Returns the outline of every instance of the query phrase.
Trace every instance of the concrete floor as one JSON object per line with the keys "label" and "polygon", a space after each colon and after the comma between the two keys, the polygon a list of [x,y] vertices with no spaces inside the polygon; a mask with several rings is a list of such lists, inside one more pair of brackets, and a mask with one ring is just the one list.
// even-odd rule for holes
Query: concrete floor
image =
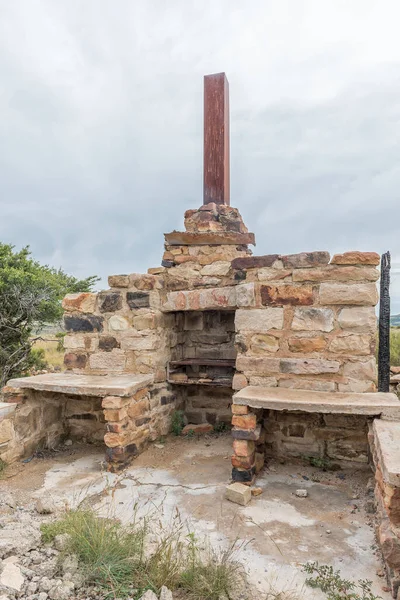
{"label": "concrete floor", "polygon": [[[34,477],[29,481],[38,483],[32,491],[33,497],[50,494],[58,504],[67,500],[73,506],[89,496],[93,506],[108,514],[112,511],[126,523],[139,515],[155,514],[164,527],[179,516],[199,538],[207,537],[214,546],[223,548],[235,540],[242,545],[238,557],[245,567],[250,580],[263,594],[273,585],[277,590],[298,590],[300,598],[321,599],[326,596],[307,588],[303,592],[304,578],[300,565],[310,559],[339,568],[345,578],[373,580],[375,593],[388,600],[391,596],[382,590],[385,580],[377,574],[383,567],[374,549],[375,543],[371,519],[364,510],[366,484],[371,475],[370,470],[341,471],[328,474],[309,466],[273,463],[256,482],[264,491],[245,508],[224,500],[224,490],[230,474],[231,439],[228,434],[197,439],[168,438],[162,446],[153,445],[135,461],[134,465],[122,475],[109,474],[102,470],[103,453],[94,451],[81,455],[64,460],[47,461],[40,481]],[[22,481],[26,492],[29,469],[36,467],[27,464]],[[297,488],[307,488],[308,498],[295,497]]]}

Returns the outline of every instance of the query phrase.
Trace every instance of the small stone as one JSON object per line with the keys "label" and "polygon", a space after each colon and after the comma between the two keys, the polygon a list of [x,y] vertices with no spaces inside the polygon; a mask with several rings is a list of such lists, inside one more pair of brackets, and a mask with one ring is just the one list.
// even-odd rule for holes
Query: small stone
{"label": "small stone", "polygon": [[164,444],[154,444],[154,447],[158,449],[164,449]]}
{"label": "small stone", "polygon": [[141,597],[140,600],[158,600],[158,599],[155,593],[151,590],[147,590]]}
{"label": "small stone", "polygon": [[11,562],[5,564],[1,573],[0,578],[0,584],[11,589],[16,591],[20,591],[22,587],[24,582],[24,578],[19,567],[15,564]]}
{"label": "small stone", "polygon": [[160,596],[159,600],[173,600],[173,596],[171,590],[169,590],[166,586],[162,586],[160,592]]}
{"label": "small stone", "polygon": [[253,487],[255,488],[251,488],[251,495],[254,496],[258,496],[262,494],[263,492],[262,488],[258,487]]}
{"label": "small stone", "polygon": [[225,493],[225,498],[230,501],[240,505],[245,506],[250,502],[251,498],[251,491],[249,487],[240,483],[234,483],[227,486]]}
{"label": "small stone", "polygon": [[64,446],[72,446],[73,444],[72,440],[71,439],[67,439],[64,443]]}
{"label": "small stone", "polygon": [[327,535],[328,534],[331,534],[331,530],[326,530]]}
{"label": "small stone", "polygon": [[308,493],[306,489],[300,489],[296,490],[295,494],[297,497],[304,498],[308,497]]}
{"label": "small stone", "polygon": [[35,507],[36,511],[40,514],[51,514],[56,511],[55,510],[55,506],[52,500],[50,499],[45,499],[39,498],[36,502]]}
{"label": "small stone", "polygon": [[55,536],[53,544],[55,549],[59,551],[64,551],[67,547],[70,542],[71,538],[70,534],[64,533],[66,534],[60,534]]}

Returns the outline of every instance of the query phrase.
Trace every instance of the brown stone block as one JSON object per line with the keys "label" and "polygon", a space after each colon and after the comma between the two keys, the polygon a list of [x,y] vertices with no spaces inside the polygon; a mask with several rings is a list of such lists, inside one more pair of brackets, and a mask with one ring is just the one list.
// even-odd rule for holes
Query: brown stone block
{"label": "brown stone block", "polygon": [[316,251],[312,252],[305,252],[297,254],[282,256],[281,257],[282,262],[284,267],[300,268],[305,267],[310,267],[328,264],[330,259],[330,254],[325,251]]}
{"label": "brown stone block", "polygon": [[71,312],[76,311],[86,313],[90,313],[94,311],[95,307],[96,298],[96,294],[92,293],[77,293],[69,294],[65,296],[62,302],[62,306],[65,311]]}
{"label": "brown stone block", "polygon": [[117,410],[123,407],[129,400],[128,398],[124,398],[115,396],[106,396],[102,401],[102,408],[105,409]]}
{"label": "brown stone block", "polygon": [[309,338],[308,337],[290,338],[288,339],[288,343],[290,351],[295,352],[309,353],[314,352],[320,352],[326,349],[327,343],[325,339],[322,336]]}
{"label": "brown stone block", "polygon": [[235,373],[233,377],[232,386],[233,390],[239,390],[247,386],[248,384],[247,378],[243,375],[239,373]]}
{"label": "brown stone block", "polygon": [[136,392],[133,397],[136,402],[137,402],[142,399],[145,398],[149,391],[147,387]]}
{"label": "brown stone block", "polygon": [[129,287],[130,279],[129,280],[129,275],[123,274],[121,275],[112,275],[108,277],[108,283],[111,288],[115,287],[120,288],[125,288]]}
{"label": "brown stone block", "polygon": [[231,463],[233,467],[237,468],[246,469],[250,469],[254,466],[255,462],[255,454],[253,454],[249,456],[244,457],[233,454],[231,457]]}
{"label": "brown stone block", "polygon": [[371,346],[372,340],[370,335],[366,334],[362,335],[358,334],[342,334],[333,338],[329,346],[329,351],[335,353],[357,355],[364,355],[366,356],[371,354]]}
{"label": "brown stone block", "polygon": [[213,427],[211,424],[207,423],[201,423],[199,424],[189,424],[184,427],[182,431],[182,435],[189,435],[192,431],[194,435],[199,435],[208,433],[212,431],[213,431]]}
{"label": "brown stone block", "polygon": [[378,253],[372,252],[349,251],[342,254],[338,254],[334,255],[331,261],[331,264],[350,265],[379,265],[380,261],[380,257]]}
{"label": "brown stone block", "polygon": [[126,408],[123,408],[119,409],[104,409],[104,416],[107,421],[110,421],[115,422],[124,420],[126,418],[127,414]]}
{"label": "brown stone block", "polygon": [[[155,289],[157,282],[161,280],[154,275],[148,274],[130,274],[130,284],[139,290],[144,291],[149,291]],[[176,256],[175,259],[176,261]]]}
{"label": "brown stone block", "polygon": [[250,345],[251,351],[256,354],[273,353],[277,352],[279,349],[279,338],[269,334],[263,334],[261,333],[253,335],[250,341]]}
{"label": "brown stone block", "polygon": [[135,418],[139,416],[139,415],[143,415],[149,410],[150,404],[148,399],[143,399],[139,401],[138,401],[134,404],[130,404],[128,407],[128,416],[131,418]]}
{"label": "brown stone block", "polygon": [[258,424],[255,430],[246,430],[235,428],[231,429],[232,436],[234,440],[253,441],[259,441],[262,435],[261,426]]}
{"label": "brown stone block", "polygon": [[320,268],[298,269],[293,271],[293,281],[298,282],[313,282],[336,281],[371,281],[373,282],[379,280],[379,271],[372,267],[343,266],[345,267],[330,265]]}
{"label": "brown stone block", "polygon": [[255,446],[254,441],[244,440],[240,440],[234,439],[233,444],[233,449],[235,454],[240,457],[247,457],[253,455],[255,451]]}
{"label": "brown stone block", "polygon": [[250,244],[255,245],[255,238],[254,233],[219,232],[204,232],[200,233],[196,232],[179,232],[175,231],[164,235],[166,243],[173,246],[178,245],[246,245]]}
{"label": "brown stone block", "polygon": [[257,424],[257,420],[256,415],[252,414],[248,414],[246,415],[234,415],[232,418],[232,425],[240,429],[245,429],[254,430]]}
{"label": "brown stone block", "polygon": [[84,369],[86,365],[87,361],[87,356],[84,354],[68,353],[64,355],[64,364],[67,369],[71,369],[75,368],[80,369]]}
{"label": "brown stone block", "polygon": [[340,365],[339,361],[335,361],[320,359],[296,359],[282,359],[280,362],[280,369],[282,373],[303,374],[313,374],[336,373],[339,371]]}
{"label": "brown stone block", "polygon": [[237,370],[247,373],[266,375],[271,374],[278,373],[280,369],[280,360],[276,358],[271,358],[242,356],[238,356],[236,362],[236,366]]}
{"label": "brown stone block", "polygon": [[264,306],[274,306],[289,305],[293,306],[298,305],[309,305],[313,304],[313,291],[312,286],[295,286],[288,284],[276,285],[278,286],[266,285],[261,285],[261,301]]}
{"label": "brown stone block", "polygon": [[276,253],[272,255],[241,257],[233,259],[231,265],[233,269],[239,270],[243,270],[255,268],[270,267],[280,258]]}
{"label": "brown stone block", "polygon": [[100,292],[98,296],[98,303],[99,309],[101,313],[114,312],[118,311],[118,310],[122,309],[122,296],[121,292],[106,291],[104,292]]}
{"label": "brown stone block", "polygon": [[249,407],[244,405],[238,405],[232,404],[231,408],[234,415],[247,415],[249,411]]}
{"label": "brown stone block", "polygon": [[382,551],[383,556],[385,561],[390,567],[395,568],[400,568],[400,542],[398,538],[391,529],[389,524],[387,520],[383,520],[378,529],[378,541]]}
{"label": "brown stone block", "polygon": [[365,306],[376,306],[378,299],[378,295],[376,285],[372,283],[347,284],[335,283],[322,283],[320,286],[319,300],[322,305],[342,305]]}

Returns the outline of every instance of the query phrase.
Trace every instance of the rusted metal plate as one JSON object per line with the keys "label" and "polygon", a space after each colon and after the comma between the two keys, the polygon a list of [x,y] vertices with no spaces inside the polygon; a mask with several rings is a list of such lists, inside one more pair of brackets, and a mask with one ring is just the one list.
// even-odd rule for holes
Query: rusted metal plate
{"label": "rusted metal plate", "polygon": [[229,130],[229,85],[225,73],[204,76],[204,195],[203,204],[212,203],[230,205],[230,167]]}

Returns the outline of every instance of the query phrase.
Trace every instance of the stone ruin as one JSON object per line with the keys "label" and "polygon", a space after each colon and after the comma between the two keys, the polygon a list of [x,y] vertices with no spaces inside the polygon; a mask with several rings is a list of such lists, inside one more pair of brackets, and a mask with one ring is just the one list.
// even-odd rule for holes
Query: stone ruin
{"label": "stone ruin", "polygon": [[4,402],[0,404],[0,457],[8,463],[30,455],[39,447],[53,447],[65,437],[105,444],[108,467],[113,471],[127,466],[149,443],[171,432],[171,414],[182,409],[189,430],[196,432],[232,426],[233,446],[231,480],[251,485],[269,457],[311,457],[333,460],[347,466],[371,464],[376,476],[377,531],[394,597],[400,586],[400,402],[395,394],[376,392],[377,289],[379,254],[353,251],[332,256],[325,251],[253,256],[250,247],[256,239],[247,229],[238,210],[229,205],[229,145],[228,86],[224,74],[205,77],[204,205],[185,212],[185,231],[166,233],[162,266],[148,269],[147,274],[110,275],[108,291],[68,295],[63,301],[65,329],[65,372],[11,380],[3,391]]}

